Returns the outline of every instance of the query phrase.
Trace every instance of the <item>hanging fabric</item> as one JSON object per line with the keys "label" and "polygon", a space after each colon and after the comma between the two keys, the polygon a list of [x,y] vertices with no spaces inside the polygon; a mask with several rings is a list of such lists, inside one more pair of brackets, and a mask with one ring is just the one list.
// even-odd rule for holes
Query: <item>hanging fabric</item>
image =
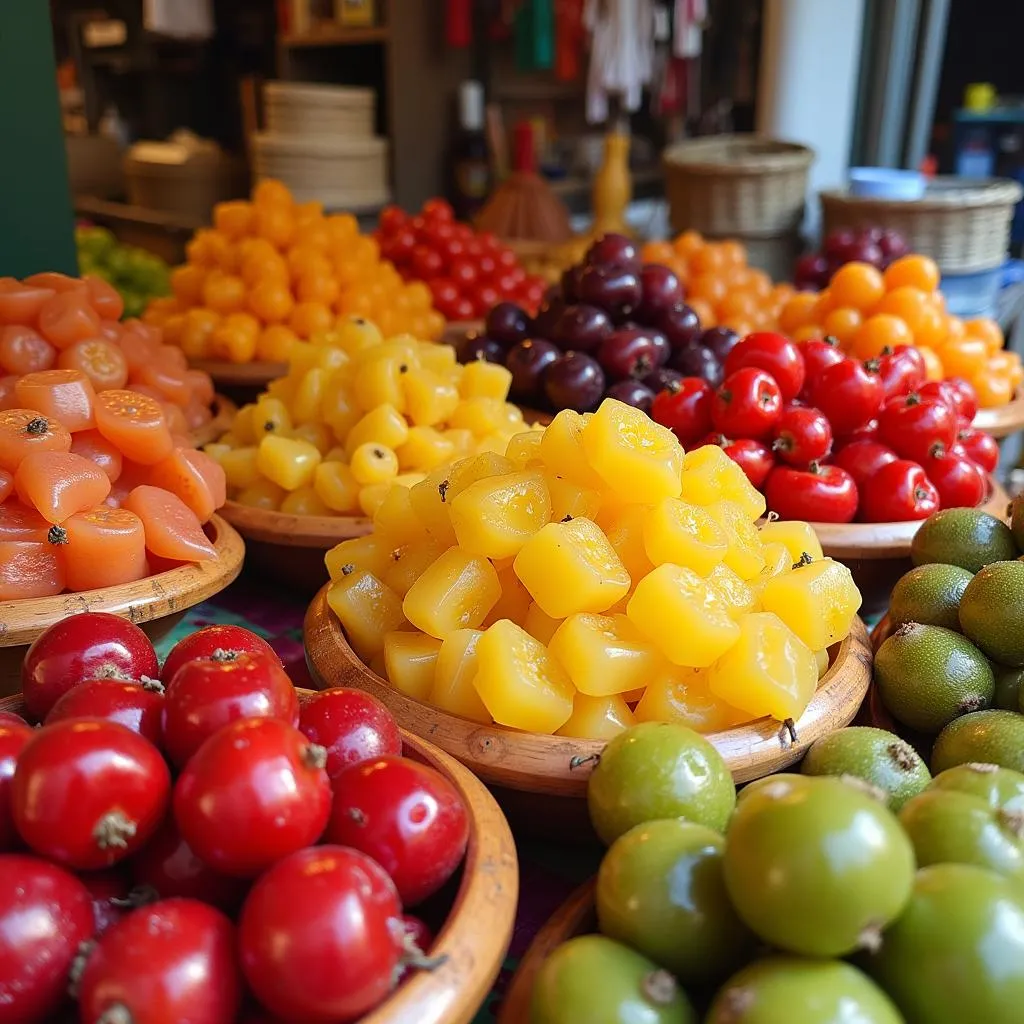
{"label": "hanging fabric", "polygon": [[587,89],[587,120],[592,123],[605,121],[608,116],[608,95],[618,96],[624,110],[635,111],[640,107],[644,87],[651,82],[653,63],[653,38],[654,20],[652,0],[586,0],[583,23],[591,35],[591,55]]}
{"label": "hanging fabric", "polygon": [[470,46],[472,41],[472,0],[447,0],[446,17],[446,42],[449,47],[458,48],[465,48]]}
{"label": "hanging fabric", "polygon": [[579,77],[581,69],[581,57],[584,39],[583,16],[584,0],[555,0],[555,53],[554,70],[556,78],[562,81],[573,81]]}

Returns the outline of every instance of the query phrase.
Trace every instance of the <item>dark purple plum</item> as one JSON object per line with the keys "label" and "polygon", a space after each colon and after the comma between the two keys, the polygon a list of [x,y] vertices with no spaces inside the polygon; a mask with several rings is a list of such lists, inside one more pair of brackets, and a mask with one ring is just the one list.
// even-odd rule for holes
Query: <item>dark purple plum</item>
{"label": "dark purple plum", "polygon": [[718,361],[723,363],[730,352],[740,341],[740,335],[726,327],[714,327],[704,331],[700,339],[700,344],[710,350]]}
{"label": "dark purple plum", "polygon": [[564,271],[561,278],[561,297],[565,303],[576,303],[580,301],[579,283],[585,268],[585,264],[575,264]]}
{"label": "dark purple plum", "polygon": [[797,290],[819,290],[827,286],[829,274],[829,264],[825,255],[818,253],[809,253],[800,257],[795,264],[793,281]]}
{"label": "dark purple plum", "polygon": [[856,239],[856,233],[851,229],[841,228],[833,231],[824,239],[823,254],[828,258],[839,257],[843,255],[848,246],[854,243]]}
{"label": "dark purple plum", "polygon": [[642,383],[655,393],[662,391],[676,384],[683,379],[684,375],[677,370],[664,366],[656,369],[643,378]]}
{"label": "dark purple plum", "polygon": [[489,362],[498,363],[504,363],[506,351],[504,346],[492,338],[475,332],[466,336],[458,347],[458,360],[462,363],[468,363],[482,359]]}
{"label": "dark purple plum", "polygon": [[642,327],[618,328],[605,338],[595,356],[610,380],[618,381],[630,378],[642,378],[658,366],[661,353],[652,337],[653,333]]}
{"label": "dark purple plum", "polygon": [[637,250],[632,240],[623,235],[615,233],[609,233],[592,243],[585,255],[585,263],[590,265],[637,264],[639,259]]}
{"label": "dark purple plum", "polygon": [[589,305],[566,306],[559,318],[552,333],[541,335],[553,341],[565,351],[591,352],[596,350],[613,329],[612,323],[607,313],[597,307]]}
{"label": "dark purple plum", "polygon": [[559,319],[566,308],[566,304],[561,300],[555,300],[542,303],[534,320],[531,333],[531,337],[539,337],[547,339],[554,339]]}
{"label": "dark purple plum", "polygon": [[886,266],[894,260],[908,254],[910,248],[903,236],[891,229],[884,229],[877,240],[877,244],[882,254],[883,261]]}
{"label": "dark purple plum", "polygon": [[635,380],[623,380],[610,386],[605,393],[605,398],[612,398],[645,411],[649,412],[655,395],[653,391],[642,382]]}
{"label": "dark purple plum", "polygon": [[531,329],[530,316],[514,302],[499,302],[489,312],[485,320],[485,334],[507,348],[512,346],[529,336]]}
{"label": "dark purple plum", "polygon": [[659,330],[647,328],[647,330],[654,346],[654,365],[658,367],[666,365],[672,353],[672,349],[664,333]]}
{"label": "dark purple plum", "polygon": [[702,332],[700,321],[696,312],[690,307],[684,304],[680,304],[663,311],[659,319],[657,326],[665,336],[673,350],[689,347],[697,343]]}
{"label": "dark purple plum", "polygon": [[606,376],[596,360],[582,352],[572,351],[563,354],[548,366],[544,373],[544,393],[549,403],[558,410],[569,408],[579,412],[590,411],[597,406],[606,388]]}
{"label": "dark purple plum", "polygon": [[629,318],[642,298],[639,272],[628,264],[602,264],[587,266],[580,279],[580,295],[583,302],[605,310],[614,321],[621,322]]}
{"label": "dark purple plum", "polygon": [[864,262],[876,267],[880,266],[884,260],[880,246],[868,237],[856,237],[843,248],[827,254],[830,273],[849,262],[857,261]]}
{"label": "dark purple plum", "polygon": [[705,380],[713,387],[718,387],[724,378],[722,364],[710,349],[702,345],[698,345],[685,349],[676,350],[672,359],[672,367],[684,376],[700,377]]}
{"label": "dark purple plum", "polygon": [[553,343],[543,339],[526,339],[513,346],[507,353],[505,365],[512,375],[510,392],[513,397],[520,400],[537,400],[543,397],[542,377],[545,369],[559,358],[561,352]]}
{"label": "dark purple plum", "polygon": [[633,315],[641,324],[656,325],[663,314],[668,310],[682,303],[684,298],[683,286],[676,274],[668,267],[661,264],[645,264],[640,271],[642,298]]}

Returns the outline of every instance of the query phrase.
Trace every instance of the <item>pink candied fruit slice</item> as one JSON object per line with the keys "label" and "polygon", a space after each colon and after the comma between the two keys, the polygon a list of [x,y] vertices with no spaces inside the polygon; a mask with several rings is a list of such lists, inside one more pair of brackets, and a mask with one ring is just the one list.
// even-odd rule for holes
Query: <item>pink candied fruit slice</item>
{"label": "pink candied fruit slice", "polygon": [[16,471],[22,460],[29,454],[40,451],[50,451],[67,452],[71,446],[71,436],[62,424],[35,409],[14,408],[0,411],[0,468],[12,473]]}
{"label": "pink candied fruit slice", "polygon": [[192,511],[201,523],[205,523],[226,500],[226,483],[224,471],[208,454],[196,450],[178,448],[167,458],[153,467],[149,482],[154,486],[163,488],[180,498]]}
{"label": "pink candied fruit slice", "polygon": [[129,459],[145,465],[153,465],[165,459],[173,450],[173,443],[166,419],[158,401],[135,391],[117,389],[105,391],[96,396],[95,409],[97,429]]}
{"label": "pink candied fruit slice", "polygon": [[71,432],[89,429],[95,425],[94,414],[95,391],[89,378],[77,369],[50,369],[27,374],[18,379],[15,389],[19,402],[24,408],[36,409],[45,415],[58,420]]}
{"label": "pink candied fruit slice", "polygon": [[134,489],[123,502],[123,507],[135,513],[142,521],[145,529],[146,549],[156,556],[177,561],[202,561],[216,557],[216,550],[207,537],[195,513],[177,496],[159,487],[143,485]]}
{"label": "pink candied fruit slice", "polygon": [[34,509],[16,500],[9,500],[0,505],[0,540],[21,540],[43,542],[47,540],[51,525]]}
{"label": "pink candied fruit slice", "polygon": [[68,452],[41,451],[28,455],[21,462],[15,474],[15,487],[21,502],[35,508],[44,519],[55,524],[62,522],[71,516],[103,502],[110,492],[111,484],[105,472],[94,463],[80,455]]}
{"label": "pink candied fruit slice", "polygon": [[118,480],[122,472],[124,459],[119,450],[97,430],[77,432],[71,439],[71,451],[88,459],[101,468],[113,484]]}
{"label": "pink candied fruit slice", "polygon": [[28,599],[54,596],[65,589],[65,576],[60,547],[43,541],[5,539],[0,538],[0,601]]}
{"label": "pink candied fruit slice", "polygon": [[77,592],[119,585],[144,578],[149,570],[146,557],[145,532],[141,519],[131,511],[101,505],[72,516],[55,529],[63,531],[61,541],[67,589]]}

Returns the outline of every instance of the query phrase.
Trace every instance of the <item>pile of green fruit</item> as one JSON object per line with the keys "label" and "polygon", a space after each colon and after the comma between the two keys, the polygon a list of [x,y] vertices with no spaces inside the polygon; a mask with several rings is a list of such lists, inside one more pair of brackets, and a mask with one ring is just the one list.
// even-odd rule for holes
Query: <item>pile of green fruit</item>
{"label": "pile of green fruit", "polygon": [[141,248],[120,244],[112,233],[103,227],[80,226],[76,228],[76,242],[80,275],[95,275],[113,284],[124,300],[124,318],[140,317],[151,299],[171,294],[168,264],[159,257]]}
{"label": "pile of green fruit", "polygon": [[960,765],[933,778],[912,745],[881,729],[851,727],[819,740],[806,755],[801,774],[770,775],[736,792],[723,759],[703,737],[676,723],[644,723],[611,740],[589,782],[588,803],[594,828],[608,846],[594,888],[599,933],[573,937],[546,957],[531,993],[530,1024],[819,1024],[1020,1024],[1024,1005],[1024,774],[989,764]]}

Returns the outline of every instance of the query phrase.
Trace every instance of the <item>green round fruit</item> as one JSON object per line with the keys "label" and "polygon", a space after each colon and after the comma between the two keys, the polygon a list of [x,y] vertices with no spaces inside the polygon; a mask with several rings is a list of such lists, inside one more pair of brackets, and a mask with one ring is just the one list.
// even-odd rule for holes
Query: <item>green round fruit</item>
{"label": "green round fruit", "polygon": [[900,627],[882,643],[875,656],[874,678],[884,705],[898,721],[920,732],[934,735],[957,716],[991,706],[995,685],[991,664],[968,639],[953,631],[942,627],[909,623]]}
{"label": "green round fruit", "polygon": [[974,573],[991,562],[1016,558],[1018,553],[1010,528],[998,518],[976,508],[956,508],[941,511],[932,515],[918,529],[912,541],[911,556],[916,566],[932,563],[955,565]]}
{"label": "green round fruit", "polygon": [[908,1022],[938,1024],[1020,1024],[1024,1010],[1024,908],[1016,883],[995,873],[972,865],[942,864],[923,868],[917,873],[911,898],[900,918],[886,930],[880,950],[866,960],[870,972],[892,998]]}
{"label": "green round fruit", "polygon": [[966,588],[960,602],[960,624],[966,636],[989,657],[1003,665],[1014,667],[1024,667],[1024,562],[1013,560],[995,562],[981,569]]}
{"label": "green round fruit", "polygon": [[931,771],[936,774],[954,766],[973,762],[992,764],[1024,774],[1024,715],[1015,712],[998,710],[987,710],[965,715],[949,723],[936,738],[931,757]]}
{"label": "green round fruit", "polygon": [[959,605],[961,597],[974,574],[959,566],[936,563],[928,563],[910,570],[896,584],[890,597],[889,618],[894,628],[906,623],[914,622],[959,630]]}
{"label": "green round fruit", "polygon": [[1021,813],[993,808],[982,798],[953,790],[936,789],[919,794],[907,803],[899,814],[900,823],[912,842],[918,867],[944,863],[973,864],[1019,880],[1024,879],[1024,844],[1020,841],[1024,828],[1024,817]]}
{"label": "green round fruit", "polygon": [[834,960],[809,960],[796,957],[772,956],[748,965],[731,978],[717,993],[703,1024],[841,1024],[848,1021],[852,1024],[904,1024],[903,1018],[887,995],[865,974],[851,964]]}
{"label": "green round fruit", "polygon": [[929,790],[951,790],[965,793],[981,798],[993,809],[1024,813],[1024,774],[989,763],[969,762],[947,769],[936,775],[929,786]]}
{"label": "green round fruit", "polygon": [[801,770],[805,775],[854,776],[885,791],[889,808],[895,812],[909,799],[924,790],[932,778],[927,766],[911,745],[888,731],[870,727],[848,727],[822,737],[811,746],[803,760]]}
{"label": "green round fruit", "polygon": [[794,781],[798,784],[802,781],[803,776],[797,773],[781,772],[750,781],[737,790],[737,803],[756,792],[763,787],[770,786],[777,789],[786,787],[790,783]]}
{"label": "green round fruit", "polygon": [[671,975],[640,954],[604,936],[586,935],[571,939],[558,948],[546,959],[537,975],[531,999],[529,1024],[697,1024],[697,1016],[682,990]]}
{"label": "green round fruit", "polygon": [[638,824],[657,819],[679,817],[723,832],[735,805],[735,787],[730,773],[722,757],[712,744],[693,730],[679,724],[652,722],[633,726],[609,742],[590,778],[588,786],[588,809],[596,832],[607,845]]}
{"label": "green round fruit", "polygon": [[664,819],[636,826],[613,843],[601,863],[596,885],[596,905],[600,932],[631,947],[673,973],[684,986],[713,983],[725,977],[747,958],[754,939],[732,908],[723,878],[723,837],[712,829],[679,819]]}
{"label": "green round fruit", "polygon": [[997,665],[993,665],[995,681],[995,690],[993,702],[993,706],[998,709],[1018,711],[1024,707],[1024,695],[1021,691],[1021,684],[1024,680],[1024,668],[1013,668]]}
{"label": "green round fruit", "polygon": [[738,804],[727,833],[724,865],[727,890],[739,915],[762,940],[785,951],[809,956],[840,957],[876,942],[879,932],[902,911],[911,889],[915,865],[912,846],[893,815],[860,780],[806,777],[776,790],[766,785]]}

